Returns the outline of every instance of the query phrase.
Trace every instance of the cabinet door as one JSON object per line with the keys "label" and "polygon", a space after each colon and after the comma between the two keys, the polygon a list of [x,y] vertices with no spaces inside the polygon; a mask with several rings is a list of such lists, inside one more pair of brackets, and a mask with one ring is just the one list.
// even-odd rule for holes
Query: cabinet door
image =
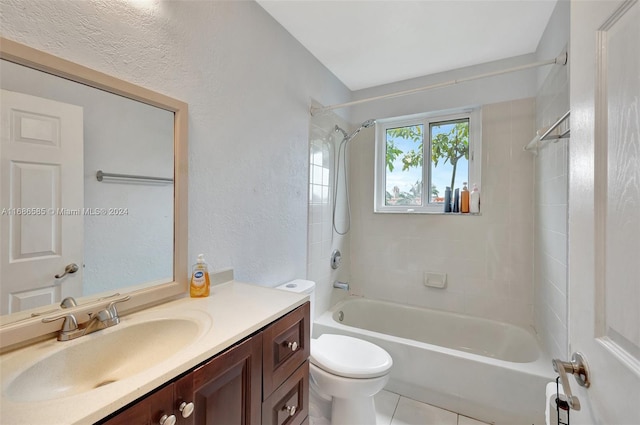
{"label": "cabinet door", "polygon": [[261,420],[261,388],[262,366],[262,335],[258,334],[216,357],[193,372],[193,401],[195,405],[195,410],[193,415],[194,425],[259,425]]}
{"label": "cabinet door", "polygon": [[115,416],[103,423],[103,425],[138,425],[159,424],[161,419],[165,415],[173,415],[174,385],[170,384],[151,394]]}

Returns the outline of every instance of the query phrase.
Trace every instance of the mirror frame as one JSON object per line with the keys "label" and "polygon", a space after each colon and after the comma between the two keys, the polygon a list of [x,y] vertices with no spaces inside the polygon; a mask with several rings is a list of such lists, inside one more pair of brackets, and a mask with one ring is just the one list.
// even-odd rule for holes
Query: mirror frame
{"label": "mirror frame", "polygon": [[[24,66],[163,109],[174,113],[174,230],[173,281],[166,283],[126,293],[131,296],[130,300],[117,306],[122,315],[185,296],[188,288],[188,155],[187,145],[188,127],[188,105],[181,101],[64,59],[5,38],[0,37],[0,58]],[[59,312],[20,320],[0,326],[0,347],[2,351],[54,332],[59,330],[61,322],[42,323],[43,317],[61,314]],[[75,307],[63,310],[77,316],[85,314],[103,306],[107,301],[94,300]]]}

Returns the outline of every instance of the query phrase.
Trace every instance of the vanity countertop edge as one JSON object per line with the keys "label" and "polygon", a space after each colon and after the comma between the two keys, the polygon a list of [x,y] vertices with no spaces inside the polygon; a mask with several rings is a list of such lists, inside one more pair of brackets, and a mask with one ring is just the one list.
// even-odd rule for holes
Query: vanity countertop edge
{"label": "vanity countertop edge", "polygon": [[[184,309],[205,311],[211,318],[211,326],[202,336],[172,357],[133,376],[77,395],[37,402],[18,402],[6,398],[4,392],[5,381],[0,402],[0,422],[16,425],[25,424],[86,424],[98,421],[218,354],[310,300],[308,296],[235,281],[222,284],[212,286],[210,296],[206,298],[182,298],[130,315],[134,317],[138,314],[179,313]],[[23,350],[28,350],[31,345],[3,355],[15,355]],[[169,340],[166,346],[157,349],[172,349]],[[122,321],[133,320],[128,316],[123,316]],[[48,344],[66,344],[53,340]]]}

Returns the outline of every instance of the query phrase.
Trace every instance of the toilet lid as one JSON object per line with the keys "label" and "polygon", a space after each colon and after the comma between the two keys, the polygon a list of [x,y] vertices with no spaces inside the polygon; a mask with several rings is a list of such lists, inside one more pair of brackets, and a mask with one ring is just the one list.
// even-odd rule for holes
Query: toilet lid
{"label": "toilet lid", "polygon": [[379,377],[387,374],[393,363],[390,355],[381,347],[366,341],[342,335],[324,334],[317,339],[312,339],[310,358],[311,363],[327,372],[343,377],[354,378],[370,378]]}

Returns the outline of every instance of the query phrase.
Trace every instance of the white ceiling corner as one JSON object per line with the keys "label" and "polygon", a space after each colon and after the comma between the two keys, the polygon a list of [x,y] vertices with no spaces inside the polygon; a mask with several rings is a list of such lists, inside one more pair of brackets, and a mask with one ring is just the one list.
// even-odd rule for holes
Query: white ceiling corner
{"label": "white ceiling corner", "polygon": [[425,0],[417,1],[395,0],[256,0],[262,7],[350,89],[357,90],[473,65],[535,52],[557,0]]}

